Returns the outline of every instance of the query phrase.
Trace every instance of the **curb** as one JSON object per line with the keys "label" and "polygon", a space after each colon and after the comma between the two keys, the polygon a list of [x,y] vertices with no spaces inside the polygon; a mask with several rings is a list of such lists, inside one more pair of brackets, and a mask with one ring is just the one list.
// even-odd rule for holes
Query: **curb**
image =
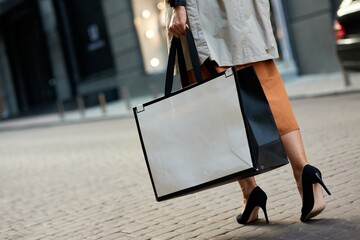
{"label": "curb", "polygon": [[[12,131],[25,130],[37,128],[55,127],[58,126],[71,125],[75,124],[88,123],[100,121],[105,121],[121,119],[125,119],[133,117],[132,111],[127,112],[129,113],[125,113],[114,115],[104,115],[92,117],[85,117],[77,119],[65,120],[67,119],[60,119],[53,121],[39,123],[31,124],[25,124],[21,126],[8,126],[2,127],[0,122],[0,133],[3,132]],[[289,98],[291,100],[296,100],[316,98],[335,96],[340,96],[340,95],[360,93],[360,88],[352,88],[354,89],[336,90],[338,91],[311,93],[290,95]],[[6,122],[13,120],[6,120]]]}
{"label": "curb", "polygon": [[33,124],[25,124],[21,126],[17,126],[11,127],[13,126],[2,127],[0,121],[0,133],[2,132],[13,131],[26,130],[38,128],[42,128],[53,127],[71,125],[78,124],[95,122],[102,121],[107,121],[120,119],[124,119],[131,118],[132,114],[128,113],[130,114],[122,114],[110,116],[104,116],[92,117],[69,120],[63,119],[56,120],[43,123]]}
{"label": "curb", "polygon": [[289,97],[290,100],[298,100],[310,98],[319,98],[324,97],[337,96],[342,95],[359,93],[360,92],[360,88],[355,88],[353,89],[337,90],[337,91],[313,93],[297,94],[290,96]]}

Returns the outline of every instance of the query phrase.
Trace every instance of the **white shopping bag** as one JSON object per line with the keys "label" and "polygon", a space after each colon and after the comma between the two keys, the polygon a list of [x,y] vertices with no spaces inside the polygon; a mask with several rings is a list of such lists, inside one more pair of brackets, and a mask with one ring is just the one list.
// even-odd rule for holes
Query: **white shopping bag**
{"label": "white shopping bag", "polygon": [[139,106],[135,109],[142,139],[144,151],[156,194],[158,198],[208,183],[214,180],[222,178],[253,167],[243,120],[235,80],[230,68],[229,75],[223,75],[180,94]]}

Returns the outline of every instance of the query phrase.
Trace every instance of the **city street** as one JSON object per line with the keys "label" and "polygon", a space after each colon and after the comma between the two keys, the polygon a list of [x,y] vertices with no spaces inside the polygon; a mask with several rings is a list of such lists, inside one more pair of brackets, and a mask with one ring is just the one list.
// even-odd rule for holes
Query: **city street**
{"label": "city street", "polygon": [[257,177],[258,183],[268,196],[267,206],[270,223],[265,223],[263,212],[259,211],[259,221],[248,225],[239,225],[235,219],[241,210],[242,195],[238,183],[232,183],[194,194],[162,202],[156,202],[146,167],[137,132],[134,118],[124,118],[5,131],[0,132],[0,240],[69,239],[73,240],[96,239],[141,239],[154,239],[158,240],[173,239],[211,239],[218,240],[241,239],[342,239],[358,239],[360,234],[360,93],[292,100],[293,105],[302,133],[309,161],[322,171],[324,181],[333,195],[324,195],[327,206],[324,212],[308,223],[300,222],[301,201],[292,173],[290,165],[285,166]]}

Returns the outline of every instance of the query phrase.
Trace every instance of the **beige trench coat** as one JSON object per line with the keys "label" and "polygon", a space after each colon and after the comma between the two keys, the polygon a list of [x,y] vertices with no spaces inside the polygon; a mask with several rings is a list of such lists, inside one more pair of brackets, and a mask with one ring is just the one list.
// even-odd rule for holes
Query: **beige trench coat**
{"label": "beige trench coat", "polygon": [[[271,24],[270,17],[270,4],[268,0],[187,0],[187,4],[186,9],[188,17],[188,24],[193,34],[196,45],[198,50],[201,64],[208,58],[217,62],[219,66],[225,66],[240,65],[270,59],[278,58],[278,51]],[[171,6],[167,5],[166,16],[167,26],[169,26],[172,12]],[[171,32],[167,35],[171,39]]]}

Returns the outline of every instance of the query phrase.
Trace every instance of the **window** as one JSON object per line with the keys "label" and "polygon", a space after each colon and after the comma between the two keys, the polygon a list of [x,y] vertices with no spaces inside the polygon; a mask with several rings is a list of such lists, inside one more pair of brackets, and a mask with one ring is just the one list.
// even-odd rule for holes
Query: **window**
{"label": "window", "polygon": [[163,0],[132,0],[132,4],[135,20],[134,18],[134,22],[138,36],[141,48],[142,55],[144,64],[145,72],[149,74],[155,74],[163,72],[166,70],[167,62],[167,46],[164,31],[165,33],[165,6]]}

